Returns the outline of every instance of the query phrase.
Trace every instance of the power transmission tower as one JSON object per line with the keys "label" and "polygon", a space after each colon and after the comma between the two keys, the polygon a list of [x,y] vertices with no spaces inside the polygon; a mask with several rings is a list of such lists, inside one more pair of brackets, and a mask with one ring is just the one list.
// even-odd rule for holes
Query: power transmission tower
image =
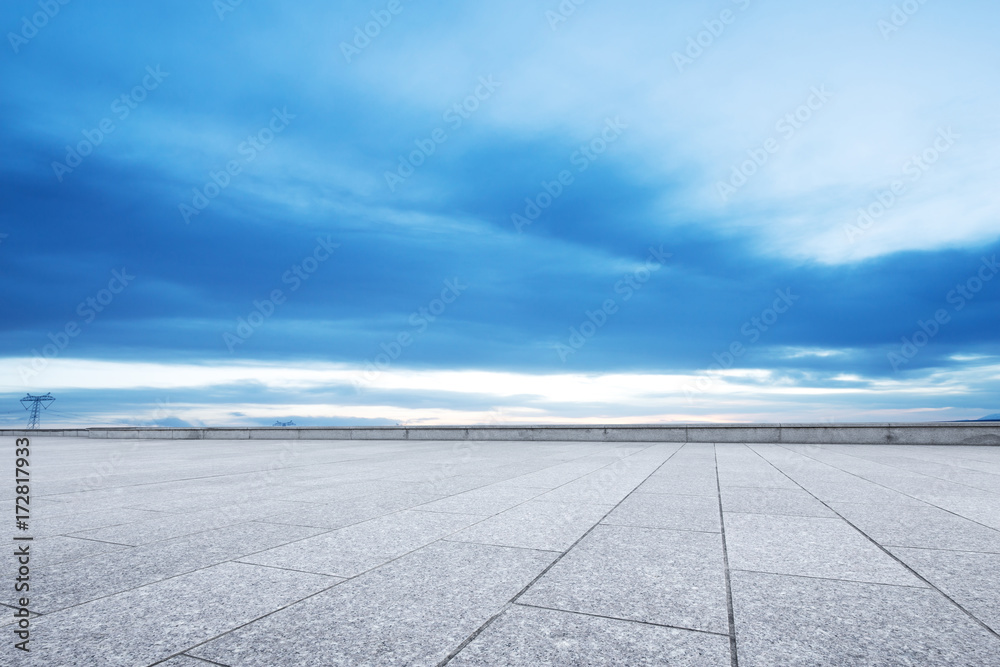
{"label": "power transmission tower", "polygon": [[37,429],[39,422],[40,407],[46,409],[55,399],[49,392],[44,395],[38,396],[34,396],[30,394],[19,400],[26,410],[30,410],[27,429]]}

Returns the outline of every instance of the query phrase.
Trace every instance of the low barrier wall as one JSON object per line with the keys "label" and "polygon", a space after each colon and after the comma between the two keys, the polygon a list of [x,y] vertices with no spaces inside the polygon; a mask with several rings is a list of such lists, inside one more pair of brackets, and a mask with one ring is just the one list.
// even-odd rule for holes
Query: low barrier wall
{"label": "low barrier wall", "polygon": [[0,435],[62,436],[75,437],[135,439],[353,440],[577,441],[727,443],[855,444],[988,445],[1000,445],[1000,422],[943,422],[936,423],[840,424],[743,424],[563,426],[559,425],[529,426],[461,426],[309,427],[182,428],[126,427],[73,429],[0,430]]}

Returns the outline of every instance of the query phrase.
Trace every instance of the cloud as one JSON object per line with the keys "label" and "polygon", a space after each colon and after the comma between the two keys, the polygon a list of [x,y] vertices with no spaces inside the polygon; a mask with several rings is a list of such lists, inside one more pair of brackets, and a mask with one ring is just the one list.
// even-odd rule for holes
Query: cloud
{"label": "cloud", "polygon": [[[169,418],[206,426],[259,425],[268,420],[294,418],[305,423],[390,423],[461,424],[490,422],[499,411],[509,423],[642,423],[718,421],[875,421],[974,418],[990,408],[981,401],[1000,387],[1000,358],[932,371],[915,371],[896,378],[848,376],[827,371],[786,372],[754,367],[708,369],[698,373],[592,373],[530,374],[500,371],[388,369],[366,382],[363,368],[324,364],[146,364],[68,359],[51,364],[44,386],[58,397],[46,421],[80,425],[118,423],[124,410],[128,423],[154,424]],[[5,378],[15,377],[18,359],[0,362]],[[0,386],[0,393],[13,402],[17,386]],[[5,416],[8,423],[24,417],[16,412]]]}

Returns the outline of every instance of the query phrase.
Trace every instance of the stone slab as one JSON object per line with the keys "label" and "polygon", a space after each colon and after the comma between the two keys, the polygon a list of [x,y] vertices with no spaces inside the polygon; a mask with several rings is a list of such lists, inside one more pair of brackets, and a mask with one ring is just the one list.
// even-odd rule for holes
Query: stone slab
{"label": "stone slab", "polygon": [[904,567],[839,518],[826,518],[753,514],[725,513],[724,518],[730,569],[920,587],[925,585]]}
{"label": "stone slab", "polygon": [[719,505],[716,498],[701,496],[635,493],[624,500],[604,519],[603,523],[617,525],[682,530],[717,532],[721,530],[720,524]]}
{"label": "stone slab", "polygon": [[618,503],[646,479],[650,471],[633,463],[622,463],[620,467],[608,466],[588,474],[537,497],[537,499],[554,502],[574,502],[601,505]]}
{"label": "stone slab", "polygon": [[160,514],[154,518],[130,523],[124,523],[93,530],[78,530],[67,534],[77,537],[136,546],[193,534],[265,517],[280,511],[284,511],[294,506],[283,501],[262,501],[251,503],[236,503],[199,511],[187,513]]}
{"label": "stone slab", "polygon": [[1000,633],[1000,554],[889,547],[890,551],[905,563],[995,632]]}
{"label": "stone slab", "polygon": [[975,522],[1000,531],[1000,496],[977,497],[963,496],[947,496],[925,495],[922,499],[930,504]]}
{"label": "stone slab", "polygon": [[402,493],[385,495],[377,494],[353,498],[339,502],[323,503],[301,503],[301,506],[263,517],[257,521],[267,523],[335,529],[351,525],[427,503],[427,497],[415,494]]}
{"label": "stone slab", "polygon": [[978,667],[995,664],[1000,651],[1000,641],[935,591],[928,589],[797,577],[736,571],[732,575],[733,601],[740,667],[817,666],[839,665],[858,667],[871,665],[927,667]]}
{"label": "stone slab", "polygon": [[593,614],[621,619],[649,622],[681,628],[722,633],[728,633],[726,592],[721,538],[719,534],[616,526],[599,525],[522,596],[518,602],[542,607]]}
{"label": "stone slab", "polygon": [[[98,510],[64,514],[50,518],[41,517],[30,521],[31,533],[34,537],[41,537],[72,534],[88,530],[97,530],[146,521],[163,519],[166,515],[161,512],[131,509],[126,508],[115,511]],[[104,541],[116,541],[108,539]]]}
{"label": "stone slab", "polygon": [[831,503],[832,508],[876,541],[883,545],[1000,553],[1000,531],[984,526],[931,505],[917,505],[900,507],[888,513],[882,507],[857,503]]}
{"label": "stone slab", "polygon": [[539,501],[528,501],[449,536],[448,540],[475,542],[485,544],[562,552],[566,550],[588,530],[598,523],[610,509],[611,505],[596,505]]}
{"label": "stone slab", "polygon": [[287,546],[270,549],[242,559],[242,562],[345,577],[354,576],[456,532],[483,519],[479,516],[444,513],[408,511],[396,513],[301,540]]}
{"label": "stone slab", "polygon": [[545,493],[545,489],[522,487],[500,484],[494,484],[457,494],[421,505],[418,509],[426,511],[447,512],[491,516],[527,501]]}
{"label": "stone slab", "polygon": [[158,664],[158,667],[161,665],[164,667],[211,667],[213,664],[218,665],[218,663],[212,663],[199,659],[186,656],[182,654],[174,657],[164,662]]}
{"label": "stone slab", "polygon": [[684,471],[673,469],[666,469],[653,474],[636,489],[637,493],[659,493],[666,494],[695,495],[718,498],[718,484],[714,474],[696,471]]}
{"label": "stone slab", "polygon": [[729,637],[524,606],[515,604],[458,654],[449,664],[458,667],[492,667],[496,665],[515,667],[535,667],[541,665],[577,665],[600,666],[697,667],[730,665]]}
{"label": "stone slab", "polygon": [[16,666],[51,667],[58,665],[113,665],[126,667],[150,665],[329,587],[339,581],[333,578],[236,563],[225,563],[45,616],[33,624],[31,654],[17,656]]}
{"label": "stone slab", "polygon": [[300,667],[328,667],[332,665],[437,665],[490,618],[500,612],[511,599],[552,561],[553,553],[455,542],[439,542],[206,644],[186,652],[192,655],[239,667],[274,667],[285,665]]}
{"label": "stone slab", "polygon": [[[213,565],[280,544],[284,544],[316,534],[317,529],[250,523],[208,531],[172,540],[95,555],[63,564],[47,565],[40,560],[32,570],[32,608],[46,614]],[[14,591],[5,595],[5,601],[13,603]]]}
{"label": "stone slab", "polygon": [[800,489],[737,487],[724,487],[721,490],[723,508],[724,512],[825,517],[837,517],[835,513],[807,492]]}

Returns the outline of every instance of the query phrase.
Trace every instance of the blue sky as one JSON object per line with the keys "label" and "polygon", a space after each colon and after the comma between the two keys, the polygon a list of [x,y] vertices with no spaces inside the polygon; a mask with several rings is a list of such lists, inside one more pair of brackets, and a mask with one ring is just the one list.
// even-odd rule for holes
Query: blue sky
{"label": "blue sky", "polygon": [[21,396],[51,391],[57,398],[42,424],[266,424],[290,418],[302,424],[750,421],[900,421],[974,418],[1000,410],[1000,214],[996,74],[1000,53],[993,33],[1000,7],[988,2],[624,2],[299,2],[82,3],[10,1],[0,12],[3,31],[0,182],[0,424],[22,423]]}

